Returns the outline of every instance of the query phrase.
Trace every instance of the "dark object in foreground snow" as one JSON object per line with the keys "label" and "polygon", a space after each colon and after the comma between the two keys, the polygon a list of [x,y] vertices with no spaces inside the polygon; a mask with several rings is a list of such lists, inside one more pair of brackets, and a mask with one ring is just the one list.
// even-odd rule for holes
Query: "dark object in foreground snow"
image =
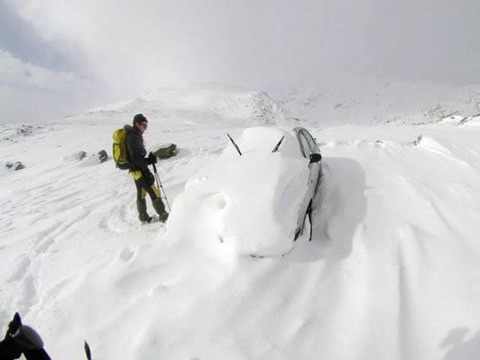
{"label": "dark object in foreground snow", "polygon": [[91,351],[88,343],[85,340],[84,347],[86,354],[86,356],[88,360],[92,360]]}
{"label": "dark object in foreground snow", "polygon": [[22,324],[20,316],[17,312],[13,319],[9,324],[4,340],[0,342],[0,359],[5,360],[9,360],[18,359],[23,354],[27,360],[50,360],[50,358],[43,348],[43,342],[39,334],[33,329],[28,326]]}

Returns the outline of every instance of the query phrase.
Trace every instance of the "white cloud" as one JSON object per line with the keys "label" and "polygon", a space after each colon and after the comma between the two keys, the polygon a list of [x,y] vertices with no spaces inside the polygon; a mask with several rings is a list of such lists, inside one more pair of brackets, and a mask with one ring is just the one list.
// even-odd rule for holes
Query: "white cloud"
{"label": "white cloud", "polygon": [[57,72],[27,63],[13,56],[8,52],[0,49],[0,84],[16,87],[23,86],[30,86],[42,89],[52,89],[65,90],[74,87],[82,86],[84,82],[76,77],[73,73],[61,71]]}
{"label": "white cloud", "polygon": [[98,105],[102,103],[96,102],[95,99],[102,99],[99,95],[105,89],[100,83],[96,83],[80,78],[71,72],[55,71],[24,62],[6,51],[0,49],[0,123],[9,122],[25,123],[43,121],[51,119],[59,120],[65,116],[80,111],[84,111],[94,104]]}
{"label": "white cloud", "polygon": [[127,89],[136,92],[182,81],[271,82],[285,82],[296,80],[322,79],[326,76],[346,72],[376,72],[414,77],[423,76],[449,80],[462,80],[480,72],[480,53],[471,50],[477,46],[475,36],[480,30],[480,17],[476,0],[464,0],[454,4],[449,0],[425,0],[421,4],[411,1],[386,3],[382,0],[351,0],[332,2],[309,0],[194,0],[101,0],[7,0],[24,18],[33,23],[44,38],[61,40],[82,51],[87,59],[83,70],[110,84],[113,90]]}
{"label": "white cloud", "polygon": [[24,0],[19,2],[10,1],[10,5],[16,8],[23,18],[31,22],[44,38],[63,42],[81,50],[86,60],[81,70],[111,85],[111,91],[122,93],[130,89],[133,94],[168,83],[175,83],[181,78],[187,80],[192,77],[197,58],[191,43],[186,39],[182,23],[188,27],[188,19],[177,13],[180,8],[171,1],[156,2],[148,1],[133,2],[106,0],[101,2],[72,0],[68,2],[52,0],[34,1]]}

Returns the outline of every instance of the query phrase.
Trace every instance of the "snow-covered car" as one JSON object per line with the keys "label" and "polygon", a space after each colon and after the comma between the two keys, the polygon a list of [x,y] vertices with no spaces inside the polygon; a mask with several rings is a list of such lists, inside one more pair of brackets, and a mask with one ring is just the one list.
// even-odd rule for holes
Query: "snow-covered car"
{"label": "snow-covered car", "polygon": [[298,237],[302,234],[307,214],[311,213],[312,205],[317,192],[322,174],[322,167],[320,150],[315,140],[307,130],[299,127],[292,129],[265,127],[246,128],[238,139],[234,139],[229,136],[231,141],[217,158],[187,182],[184,193],[176,197],[169,222],[175,227],[175,223],[188,224],[199,231],[209,232],[204,227],[212,228],[216,235],[215,242],[232,249],[238,254],[261,256],[282,255],[291,250]]}

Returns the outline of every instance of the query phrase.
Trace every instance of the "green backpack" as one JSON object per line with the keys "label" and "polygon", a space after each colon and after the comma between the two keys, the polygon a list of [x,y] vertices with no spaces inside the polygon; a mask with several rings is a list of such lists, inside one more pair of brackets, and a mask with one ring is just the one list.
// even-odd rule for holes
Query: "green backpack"
{"label": "green backpack", "polygon": [[122,170],[129,170],[131,167],[128,158],[126,146],[126,141],[125,143],[127,133],[124,128],[116,130],[113,134],[113,152],[112,150],[114,160],[116,164],[116,167]]}

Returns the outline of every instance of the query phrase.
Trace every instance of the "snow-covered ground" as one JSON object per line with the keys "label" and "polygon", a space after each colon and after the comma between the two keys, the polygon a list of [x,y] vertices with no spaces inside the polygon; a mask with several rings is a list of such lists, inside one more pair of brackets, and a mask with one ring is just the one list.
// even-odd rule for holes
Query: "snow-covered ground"
{"label": "snow-covered ground", "polygon": [[[480,358],[480,140],[480,119],[471,112],[425,121],[359,121],[352,112],[350,125],[345,121],[333,126],[333,119],[290,119],[295,109],[302,109],[303,101],[279,101],[262,92],[245,92],[222,88],[199,89],[152,93],[128,103],[95,110],[86,114],[37,126],[3,125],[0,134],[0,264],[0,327],[3,332],[15,310],[42,335],[47,350],[54,359],[84,358],[83,341],[88,340],[95,359],[437,359],[470,360]],[[236,138],[248,126],[306,126],[316,138],[323,152],[324,174],[318,206],[313,219],[313,241],[301,237],[295,249],[286,256],[258,259],[223,251],[220,241],[205,247],[212,218],[192,219],[189,223],[140,225],[136,216],[134,183],[127,173],[116,169],[112,160],[100,163],[94,155],[103,148],[110,153],[112,132],[126,123],[139,111],[151,119],[145,138],[150,150],[163,143],[177,143],[179,155],[159,162],[158,169],[169,201],[175,211],[187,211],[198,204],[175,204],[189,179],[214,160],[228,144],[227,132]],[[2,165],[21,161],[26,169],[15,171]],[[82,161],[75,158],[79,150],[88,153]]]}

